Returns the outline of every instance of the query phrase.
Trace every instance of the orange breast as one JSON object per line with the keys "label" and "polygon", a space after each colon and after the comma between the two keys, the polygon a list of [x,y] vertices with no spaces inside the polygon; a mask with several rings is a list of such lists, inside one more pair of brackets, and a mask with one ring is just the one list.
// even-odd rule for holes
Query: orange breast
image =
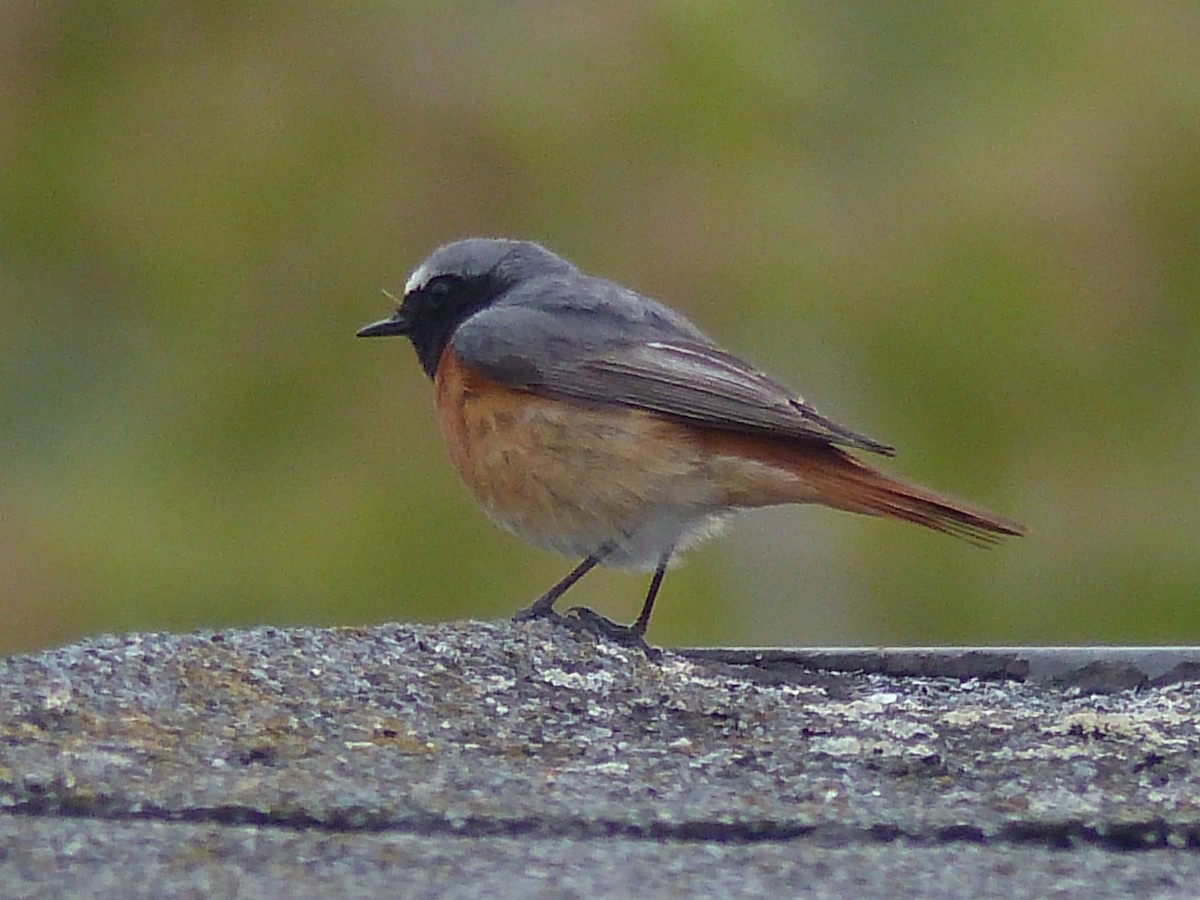
{"label": "orange breast", "polygon": [[611,563],[635,566],[652,565],[671,544],[682,545],[729,507],[719,463],[692,430],[649,413],[620,407],[571,403],[499,386],[462,366],[447,351],[435,375],[436,402],[441,430],[452,462],[467,486],[493,518],[534,544],[583,557],[608,542],[617,544]]}

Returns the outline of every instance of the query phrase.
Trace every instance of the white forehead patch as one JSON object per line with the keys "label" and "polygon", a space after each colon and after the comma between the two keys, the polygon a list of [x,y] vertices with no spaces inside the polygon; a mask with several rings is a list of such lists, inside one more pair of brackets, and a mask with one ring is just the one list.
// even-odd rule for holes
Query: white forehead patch
{"label": "white forehead patch", "polygon": [[404,291],[405,295],[424,287],[429,280],[432,274],[429,270],[427,264],[422,264],[411,274],[405,286]]}

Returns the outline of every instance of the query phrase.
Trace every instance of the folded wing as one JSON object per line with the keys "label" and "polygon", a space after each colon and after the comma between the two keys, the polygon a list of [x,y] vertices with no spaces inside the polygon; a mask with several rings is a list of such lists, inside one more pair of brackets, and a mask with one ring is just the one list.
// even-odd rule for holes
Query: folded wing
{"label": "folded wing", "polygon": [[[520,307],[490,307],[462,323],[450,345],[462,363],[503,384],[544,395],[640,409],[718,429],[746,432],[768,432],[779,437],[818,441],[890,455],[895,449],[829,420],[782,385],[704,339],[694,328],[683,334],[672,321],[655,321],[657,336],[646,340],[647,322],[641,321],[636,329],[609,310],[577,315]],[[631,339],[635,331],[642,339]]]}

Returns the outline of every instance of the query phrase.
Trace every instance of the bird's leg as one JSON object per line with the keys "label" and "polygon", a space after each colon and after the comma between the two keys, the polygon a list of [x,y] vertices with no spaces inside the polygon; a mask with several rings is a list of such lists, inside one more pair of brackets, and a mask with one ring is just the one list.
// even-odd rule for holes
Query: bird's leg
{"label": "bird's leg", "polygon": [[672,551],[668,550],[660,559],[659,563],[654,572],[642,609],[634,623],[630,626],[630,630],[639,640],[643,638],[647,628],[655,601],[663,580]]}
{"label": "bird's leg", "polygon": [[612,549],[611,544],[606,544],[587,557],[562,579],[549,589],[529,606],[514,614],[514,620],[521,621],[544,617],[551,617],[553,613],[553,606],[562,595],[608,555]]}
{"label": "bird's leg", "polygon": [[571,611],[588,629],[616,642],[650,651],[644,639],[656,597],[661,586],[673,548],[663,553],[655,570],[640,614],[631,625],[619,625],[587,608],[575,607]]}

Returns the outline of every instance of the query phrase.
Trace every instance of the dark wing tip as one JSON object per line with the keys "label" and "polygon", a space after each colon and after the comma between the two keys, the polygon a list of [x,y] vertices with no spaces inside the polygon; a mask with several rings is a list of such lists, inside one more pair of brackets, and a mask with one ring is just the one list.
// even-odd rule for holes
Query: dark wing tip
{"label": "dark wing tip", "polygon": [[857,438],[863,441],[863,449],[888,457],[893,457],[897,454],[894,446],[879,442],[861,435],[856,435]]}
{"label": "dark wing tip", "polygon": [[817,426],[818,430],[832,443],[843,445],[889,457],[896,456],[896,449],[891,445],[878,441],[835,422],[818,413],[815,409],[802,401],[793,399],[792,404],[808,424]]}

